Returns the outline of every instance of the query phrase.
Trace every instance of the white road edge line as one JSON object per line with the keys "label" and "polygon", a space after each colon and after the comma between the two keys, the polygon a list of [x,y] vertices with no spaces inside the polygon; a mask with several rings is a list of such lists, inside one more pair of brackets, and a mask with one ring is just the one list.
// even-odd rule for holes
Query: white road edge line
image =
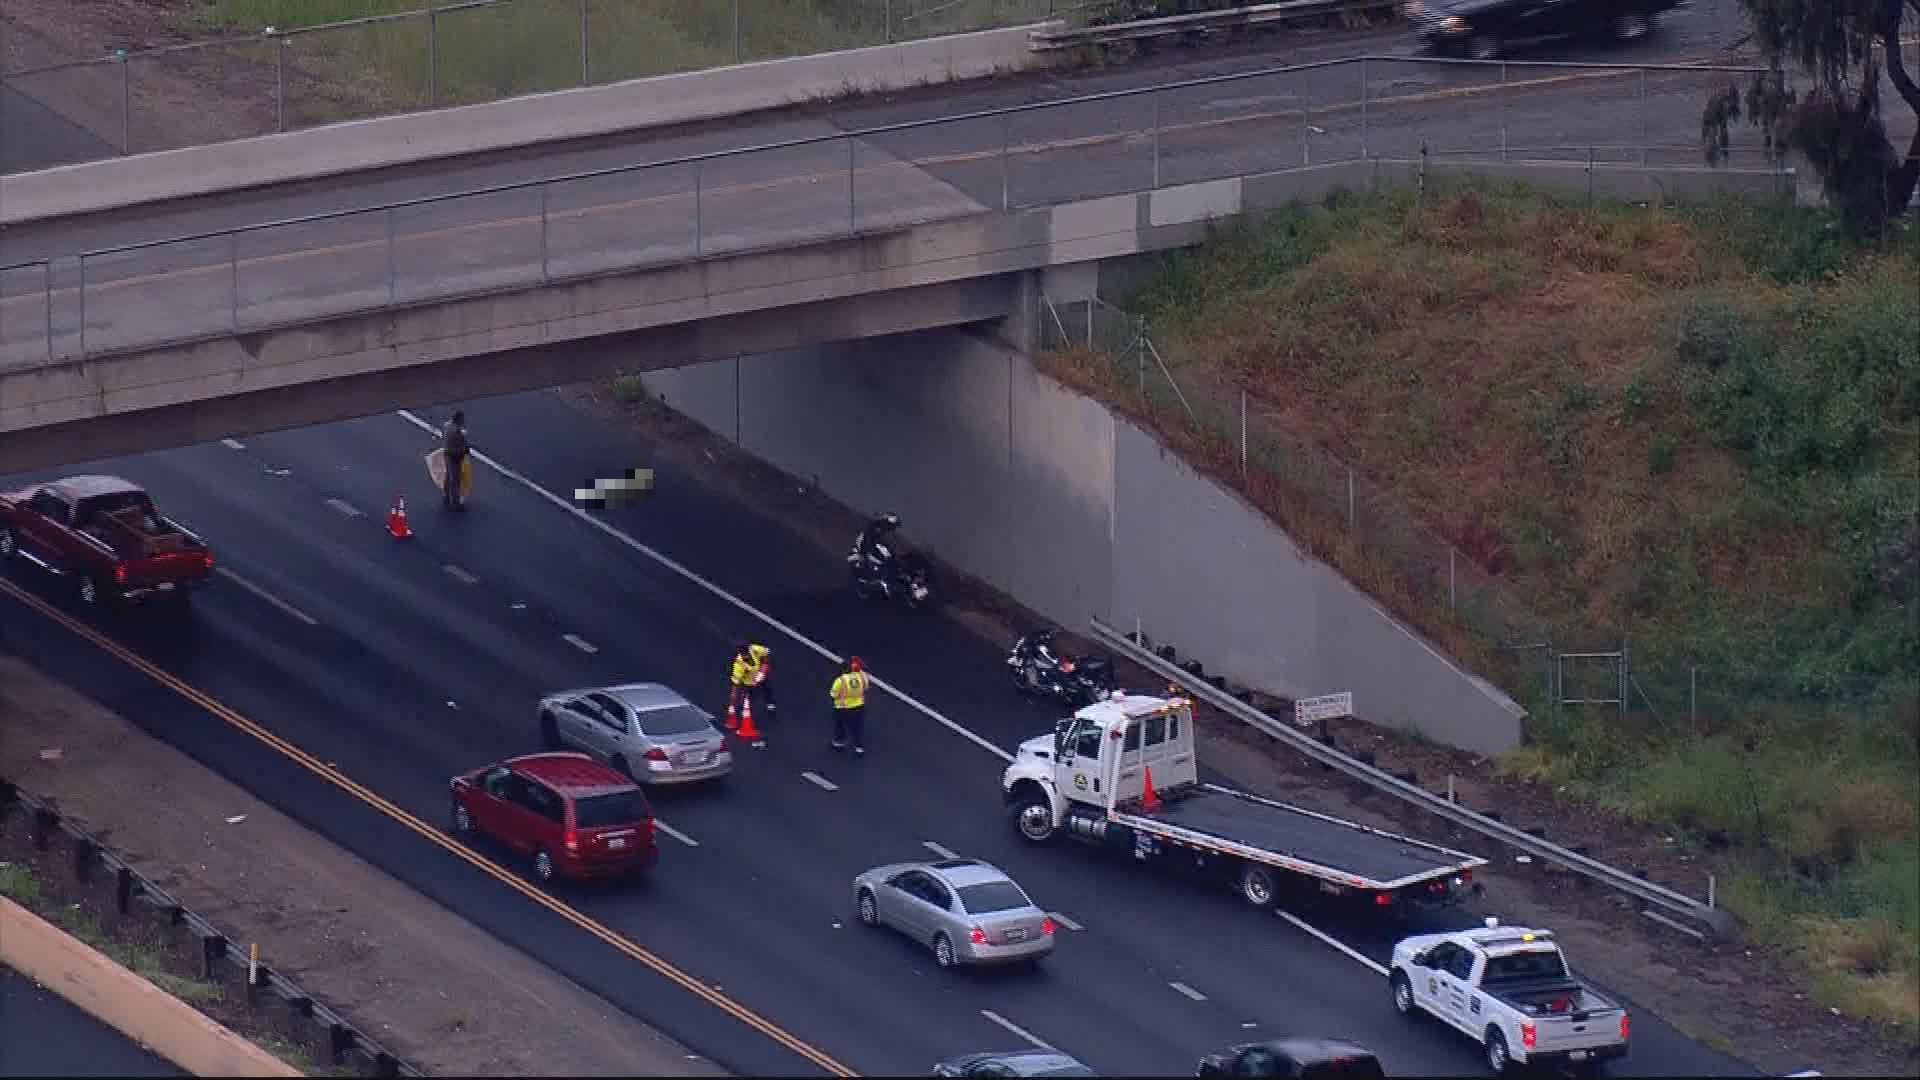
{"label": "white road edge line", "polygon": [[950,860],[959,858],[957,854],[944,846],[932,841],[923,841],[923,847],[943,859]]}
{"label": "white road edge line", "polygon": [[225,566],[216,565],[215,572],[284,613],[310,626],[318,626],[317,620],[304,612],[272,594],[262,587],[244,578]]}
{"label": "white road edge line", "polygon": [[1179,981],[1173,981],[1168,984],[1172,989],[1196,1002],[1204,1002],[1208,1000],[1206,995]]}
{"label": "white road edge line", "polygon": [[812,771],[803,771],[800,775],[805,779],[826,791],[837,791],[838,785]]}
{"label": "white road edge line", "polygon": [[[472,458],[506,478],[519,484],[567,513],[778,631],[836,665],[844,663],[844,658],[671,558],[634,538],[482,452],[471,451]],[[1015,756],[869,672],[871,684],[1007,763]],[[437,436],[440,431],[410,411],[402,409],[396,414],[421,430]]]}
{"label": "white road edge line", "polygon": [[329,498],[325,501],[328,506],[348,517],[355,517],[364,516],[362,511],[348,503],[338,498]]}
{"label": "white road edge line", "polygon": [[1023,1028],[1013,1023],[994,1011],[983,1009],[979,1012],[984,1018],[1026,1041],[1039,1049],[1056,1053],[1060,1052],[1057,1048],[1047,1043]]}
{"label": "white road edge line", "polygon": [[1388,969],[1324,932],[1312,926],[1291,913],[1276,909],[1276,915],[1364,966],[1383,978],[1389,975]]}
{"label": "white road edge line", "polygon": [[1071,931],[1079,932],[1084,930],[1084,926],[1059,912],[1055,911],[1049,913],[1056,923]]}
{"label": "white road edge line", "polygon": [[655,816],[654,823],[659,832],[663,832],[690,847],[699,847],[699,843],[688,835],[676,829]]}
{"label": "white road edge line", "polygon": [[245,449],[245,444],[236,439],[231,437],[221,439],[222,445],[234,451],[240,451]]}
{"label": "white road edge line", "polygon": [[563,640],[583,652],[593,654],[599,651],[597,647],[575,634],[569,633],[562,636]]}
{"label": "white road edge line", "polygon": [[[475,450],[470,457],[619,543],[644,556],[837,665],[846,659],[663,553],[643,543],[486,454]],[[869,672],[870,684],[1009,764],[1014,755]],[[1385,977],[1388,971],[1363,955],[1287,912],[1279,913],[1290,922]],[[401,409],[397,415],[420,430],[437,437],[441,431],[409,410]]]}
{"label": "white road edge line", "polygon": [[477,584],[479,579],[470,572],[455,564],[445,564],[441,567],[445,573],[464,584],[470,585]]}

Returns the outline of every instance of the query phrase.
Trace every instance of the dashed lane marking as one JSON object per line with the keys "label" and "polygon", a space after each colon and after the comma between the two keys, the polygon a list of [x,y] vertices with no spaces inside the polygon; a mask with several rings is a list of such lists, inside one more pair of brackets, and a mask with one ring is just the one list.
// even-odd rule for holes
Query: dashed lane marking
{"label": "dashed lane marking", "polygon": [[1083,931],[1084,927],[1076,921],[1056,911],[1048,913],[1056,923],[1071,931],[1078,932]]}
{"label": "dashed lane marking", "polygon": [[222,445],[234,451],[241,451],[245,449],[245,445],[237,439],[229,437],[221,440]]}
{"label": "dashed lane marking", "polygon": [[357,517],[364,516],[362,511],[350,504],[338,498],[329,498],[325,500],[326,504],[338,512],[348,517]]}
{"label": "dashed lane marking", "polygon": [[1172,989],[1196,1002],[1204,1002],[1208,1000],[1207,996],[1182,982],[1174,981],[1168,984]]}
{"label": "dashed lane marking", "polygon": [[1326,933],[1312,926],[1291,913],[1276,909],[1276,915],[1296,927],[1346,955],[1383,978],[1390,973],[1387,968]]}
{"label": "dashed lane marking", "polygon": [[671,826],[664,821],[656,817],[653,822],[659,831],[665,833],[689,847],[699,847],[699,843],[687,834]]}
{"label": "dashed lane marking", "polygon": [[923,841],[922,846],[940,858],[950,860],[958,858],[957,854],[944,846],[932,841]]}
{"label": "dashed lane marking", "polygon": [[983,1009],[979,1012],[987,1020],[997,1025],[1041,1050],[1058,1053],[1058,1049],[1025,1029],[1013,1023],[994,1011]]}
{"label": "dashed lane marking", "polygon": [[806,771],[800,774],[805,779],[826,791],[834,791],[838,790],[838,785],[814,772]]}
{"label": "dashed lane marking", "polygon": [[261,586],[244,578],[225,566],[215,566],[215,572],[265,602],[293,618],[310,626],[318,626],[317,620],[296,607],[274,595]]}
{"label": "dashed lane marking", "polygon": [[563,640],[584,653],[593,654],[599,651],[598,647],[575,634],[569,633],[562,636]]}
{"label": "dashed lane marking", "polygon": [[479,580],[474,574],[455,564],[446,564],[441,567],[447,575],[464,584],[470,585],[477,584]]}

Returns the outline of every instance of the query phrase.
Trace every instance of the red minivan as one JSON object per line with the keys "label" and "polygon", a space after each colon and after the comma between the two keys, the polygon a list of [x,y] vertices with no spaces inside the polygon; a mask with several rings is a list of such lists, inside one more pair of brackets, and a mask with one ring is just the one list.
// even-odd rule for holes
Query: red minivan
{"label": "red minivan", "polygon": [[577,879],[618,877],[654,866],[658,861],[653,814],[643,792],[631,779],[582,753],[555,752],[524,755],[456,777],[451,782],[454,831],[464,836],[483,834],[529,860],[535,877],[544,882],[558,876]]}

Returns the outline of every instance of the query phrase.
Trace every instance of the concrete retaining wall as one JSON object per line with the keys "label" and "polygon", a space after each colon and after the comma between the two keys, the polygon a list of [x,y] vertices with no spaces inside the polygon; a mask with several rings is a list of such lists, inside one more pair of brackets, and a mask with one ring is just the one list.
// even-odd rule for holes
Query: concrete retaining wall
{"label": "concrete retaining wall", "polygon": [[201,1077],[297,1077],[303,1075],[284,1062],[10,900],[0,897],[0,963],[38,982],[97,1019],[142,1044],[190,1074]]}
{"label": "concrete retaining wall", "polygon": [[12,224],[430,160],[718,118],[851,92],[883,92],[1047,66],[1055,57],[1028,49],[1029,32],[1051,22],[712,69],[512,98],[494,102],[334,124],[299,131],[85,163],[0,178],[0,224]]}
{"label": "concrete retaining wall", "polygon": [[1130,629],[1137,618],[1150,634],[1244,684],[1289,697],[1351,689],[1362,718],[1416,729],[1437,740],[1489,754],[1518,744],[1524,711],[1506,696],[1457,666],[1325,566],[1311,559],[1254,508],[1172,457],[1151,435],[1039,373],[1025,356],[976,332],[944,330],[724,361],[643,375],[646,386],[673,407],[859,511],[899,511],[911,538],[1050,619],[1078,630],[1091,615]]}

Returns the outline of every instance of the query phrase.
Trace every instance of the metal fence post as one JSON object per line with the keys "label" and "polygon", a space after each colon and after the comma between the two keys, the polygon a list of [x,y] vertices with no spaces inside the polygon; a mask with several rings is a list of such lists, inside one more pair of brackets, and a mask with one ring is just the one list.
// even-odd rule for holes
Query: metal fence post
{"label": "metal fence post", "polygon": [[1360,61],[1362,89],[1361,102],[1361,125],[1362,161],[1366,160],[1369,156],[1368,151],[1368,112],[1369,78],[1368,59],[1363,56]]}
{"label": "metal fence post", "polygon": [[276,132],[285,132],[285,62],[288,39],[283,36],[276,36],[274,40],[276,45],[275,52],[275,65],[276,87],[275,93],[276,109]]}
{"label": "metal fence post", "polygon": [[429,82],[428,89],[428,103],[431,108],[437,104],[437,8],[439,0],[429,0],[427,11],[429,26],[428,55]]}
{"label": "metal fence post", "polygon": [[591,85],[589,17],[589,0],[579,0],[579,34],[581,61],[581,86]]}
{"label": "metal fence post", "polygon": [[1002,212],[1010,211],[1011,206],[1010,193],[1011,122],[1011,113],[1003,117],[1003,135],[1000,159],[1002,188]]}
{"label": "metal fence post", "polygon": [[1160,153],[1161,111],[1160,95],[1157,90],[1151,90],[1149,94],[1152,110],[1151,151],[1152,157],[1152,187],[1157,190],[1161,185]]}
{"label": "metal fence post", "polygon": [[704,254],[703,237],[702,189],[704,166],[703,161],[695,161],[695,194],[694,221],[695,257],[699,258]]}
{"label": "metal fence post", "polygon": [[883,0],[883,19],[885,23],[884,34],[884,44],[891,44],[893,40],[892,0]]}
{"label": "metal fence post", "polygon": [[386,240],[387,268],[389,279],[389,306],[393,305],[397,298],[397,280],[395,242],[396,226],[396,208],[389,206],[385,214],[386,226]]}
{"label": "metal fence post", "polygon": [[237,253],[239,230],[229,233],[230,289],[230,326],[237,333],[239,328],[238,319],[238,302],[239,298],[238,281],[238,260]]}
{"label": "metal fence post", "polygon": [[1457,611],[1456,549],[1449,545],[1449,600],[1450,610]]}
{"label": "metal fence post", "polygon": [[856,156],[857,140],[847,138],[847,159],[849,222],[849,236],[857,234],[857,214],[855,198]]}
{"label": "metal fence post", "polygon": [[740,15],[741,5],[741,0],[731,0],[733,58],[736,65],[742,61],[741,23]]}
{"label": "metal fence post", "polygon": [[122,73],[122,128],[121,151],[123,155],[131,154],[130,133],[130,65],[127,49],[117,49],[116,53]]}
{"label": "metal fence post", "polygon": [[86,341],[86,267],[84,254],[78,257],[78,266],[79,282],[77,291],[78,297],[78,354],[83,364],[87,356]]}
{"label": "metal fence post", "polygon": [[1302,107],[1302,116],[1301,132],[1302,160],[1303,165],[1310,164],[1310,142],[1309,138],[1310,128],[1310,109]]}
{"label": "metal fence post", "polygon": [[54,334],[52,258],[43,261],[43,278],[47,358],[50,365],[54,359]]}
{"label": "metal fence post", "polygon": [[1247,482],[1248,464],[1248,393],[1242,388],[1240,395],[1240,471],[1244,488]]}
{"label": "metal fence post", "polygon": [[1350,530],[1357,528],[1357,508],[1355,475],[1352,469],[1350,465],[1346,468],[1347,478],[1348,512]]}
{"label": "metal fence post", "polygon": [[1500,133],[1500,153],[1502,162],[1507,161],[1508,155],[1507,111],[1506,93],[1508,77],[1508,70],[1507,63],[1503,60],[1500,65],[1499,121]]}
{"label": "metal fence post", "polygon": [[1647,112],[1648,108],[1647,81],[1647,70],[1644,66],[1639,69],[1639,92],[1638,109],[1640,124],[1639,157],[1640,163],[1643,168],[1647,165],[1647,145],[1649,136]]}
{"label": "metal fence post", "polygon": [[1697,727],[1698,723],[1697,710],[1697,675],[1698,669],[1697,665],[1689,668],[1689,711],[1690,725]]}
{"label": "metal fence post", "polygon": [[542,183],[539,188],[540,218],[540,239],[542,284],[550,282],[550,266],[549,215],[550,185]]}

